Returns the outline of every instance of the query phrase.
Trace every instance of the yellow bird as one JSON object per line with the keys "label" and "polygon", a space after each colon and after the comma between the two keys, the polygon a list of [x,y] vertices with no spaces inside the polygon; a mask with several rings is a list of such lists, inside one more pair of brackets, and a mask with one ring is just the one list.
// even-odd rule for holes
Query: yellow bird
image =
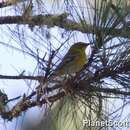
{"label": "yellow bird", "polygon": [[91,44],[81,42],[77,42],[79,43],[76,43],[70,47],[69,51],[67,53],[64,57],[60,64],[57,67],[52,75],[58,76],[63,75],[72,74],[78,72],[82,69],[84,65],[88,63],[88,59],[85,52],[87,46]]}

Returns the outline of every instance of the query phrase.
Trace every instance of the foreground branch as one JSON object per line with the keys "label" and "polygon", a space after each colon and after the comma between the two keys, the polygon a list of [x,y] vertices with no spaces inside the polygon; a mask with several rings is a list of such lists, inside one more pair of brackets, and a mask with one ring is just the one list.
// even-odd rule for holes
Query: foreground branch
{"label": "foreground branch", "polygon": [[[37,106],[42,106],[44,104],[49,103],[47,102],[52,103],[58,100],[59,100],[64,97],[67,93],[64,92],[66,91],[61,91],[63,92],[58,92],[57,94],[50,96],[44,98],[38,101],[36,100],[37,101],[32,100],[32,96],[37,95],[37,93],[35,92],[31,92],[33,93],[26,97],[23,96],[23,100],[22,98],[21,101],[16,104],[12,109],[13,110],[11,110],[7,112],[2,112],[1,115],[3,119],[12,120],[12,119],[17,117],[23,112],[24,112],[30,108]],[[94,93],[98,92],[96,93],[101,93],[114,95],[118,96],[116,95],[125,96],[130,96],[130,92],[121,91],[117,89],[107,88],[99,88],[96,86],[88,86],[87,82],[86,84],[86,81],[79,81],[81,82],[77,84],[73,83],[70,83],[70,81],[68,81],[67,84],[70,90],[72,86],[74,92],[77,91],[77,92],[72,94],[72,96],[78,92],[82,91],[86,95],[94,92]],[[60,85],[59,88],[63,87],[61,83]],[[53,87],[50,91],[52,90],[53,93]],[[54,86],[53,86],[54,88],[56,87]]]}
{"label": "foreground branch", "polygon": [[29,99],[23,100],[19,102],[17,102],[19,103],[15,105],[11,111],[2,113],[1,115],[3,119],[11,120],[15,117],[17,117],[23,112],[29,109],[30,108],[37,106],[41,106],[46,103],[48,103],[48,100],[51,104],[52,103],[60,99],[66,95],[64,94],[66,93],[63,92],[59,93],[55,95],[48,97],[47,100],[45,98],[38,102],[37,101],[33,101]]}

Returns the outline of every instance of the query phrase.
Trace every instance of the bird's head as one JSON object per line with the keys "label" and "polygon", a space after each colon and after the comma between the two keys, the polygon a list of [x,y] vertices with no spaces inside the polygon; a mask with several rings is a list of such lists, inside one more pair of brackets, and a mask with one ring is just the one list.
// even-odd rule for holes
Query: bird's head
{"label": "bird's head", "polygon": [[81,51],[85,52],[86,47],[91,44],[87,43],[79,42],[74,44],[73,44],[70,49],[72,52],[76,51],[80,51],[83,52]]}

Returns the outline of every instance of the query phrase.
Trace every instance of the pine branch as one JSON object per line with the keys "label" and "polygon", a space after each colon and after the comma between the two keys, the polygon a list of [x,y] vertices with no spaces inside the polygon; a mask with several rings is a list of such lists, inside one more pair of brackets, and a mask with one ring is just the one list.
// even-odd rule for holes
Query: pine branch
{"label": "pine branch", "polygon": [[13,118],[17,117],[23,112],[29,109],[30,108],[37,106],[41,106],[46,103],[48,103],[48,100],[51,104],[52,103],[60,99],[65,96],[65,93],[63,92],[61,92],[52,96],[48,97],[46,101],[46,98],[45,98],[38,102],[36,101],[32,101],[32,100],[25,97],[25,100],[23,97],[23,100],[22,100],[15,105],[12,109],[11,111],[1,113],[2,118],[5,119],[10,120],[10,122]]}
{"label": "pine branch", "polygon": [[130,38],[130,30],[128,29],[124,31],[123,28],[119,29],[104,27],[105,28],[95,26],[93,25],[85,24],[85,28],[83,28],[82,23],[78,23],[70,20],[68,20],[66,16],[64,18],[64,13],[60,15],[42,15],[32,16],[32,19],[30,20],[26,20],[21,16],[12,16],[0,17],[0,24],[20,24],[18,25],[22,24],[26,24],[36,26],[48,25],[46,26],[51,27],[57,26],[61,28],[63,28],[69,31],[79,31],[83,33],[94,33],[94,30],[93,29],[102,31],[108,35],[112,35],[114,37],[119,37]]}

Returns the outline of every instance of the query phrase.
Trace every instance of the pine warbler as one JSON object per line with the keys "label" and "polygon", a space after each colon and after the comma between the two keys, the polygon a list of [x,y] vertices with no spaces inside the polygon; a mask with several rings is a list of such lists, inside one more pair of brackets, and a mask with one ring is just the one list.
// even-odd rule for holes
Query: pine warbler
{"label": "pine warbler", "polygon": [[67,53],[64,57],[60,64],[58,65],[53,74],[54,75],[59,76],[63,75],[72,74],[78,72],[82,69],[84,65],[88,63],[88,59],[85,53],[85,50],[88,45],[90,44],[87,43],[79,42],[77,43],[76,43],[70,47],[69,51]]}
{"label": "pine warbler", "polygon": [[[57,67],[54,72],[50,75],[49,80],[51,80],[56,76],[66,75],[71,74],[78,72],[82,69],[84,65],[88,63],[88,59],[85,53],[85,50],[88,45],[90,44],[87,43],[80,42],[76,43],[70,47],[69,51],[67,53],[63,58],[63,59],[59,65]],[[40,84],[37,88],[39,91],[39,89],[41,86]],[[45,85],[44,88],[46,88]]]}

